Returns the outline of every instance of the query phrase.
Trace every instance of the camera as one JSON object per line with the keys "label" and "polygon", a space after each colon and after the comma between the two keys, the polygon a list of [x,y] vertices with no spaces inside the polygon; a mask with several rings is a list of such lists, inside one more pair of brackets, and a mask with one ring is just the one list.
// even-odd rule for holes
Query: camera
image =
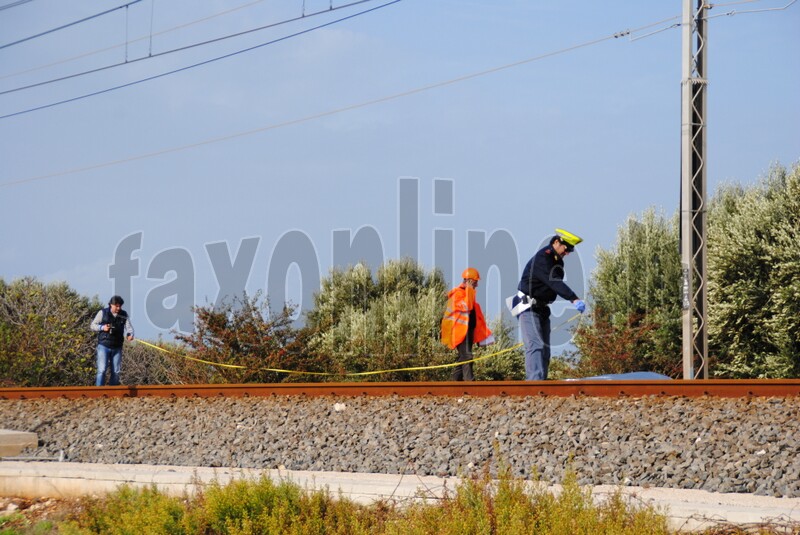
{"label": "camera", "polygon": [[108,333],[110,335],[114,334],[118,329],[123,330],[125,326],[125,319],[125,318],[118,317],[120,316],[111,319],[108,324],[109,328]]}

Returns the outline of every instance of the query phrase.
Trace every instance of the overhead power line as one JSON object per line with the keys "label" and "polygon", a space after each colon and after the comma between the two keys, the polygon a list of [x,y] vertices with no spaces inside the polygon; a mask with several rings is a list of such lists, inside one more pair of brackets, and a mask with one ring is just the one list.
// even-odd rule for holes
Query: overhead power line
{"label": "overhead power line", "polygon": [[366,14],[389,6],[398,3],[403,0],[393,0],[384,4],[322,24],[246,48],[176,69],[116,86],[47,104],[0,116],[0,120],[69,103],[110,92],[185,71],[254,50],[286,40]]}
{"label": "overhead power line", "polygon": [[[764,12],[780,11],[788,9],[792,5],[798,1],[796,0],[791,0],[789,3],[781,7],[765,8],[759,9],[741,10],[743,11],[732,10],[728,12],[710,16],[705,17],[705,20],[707,20],[723,16],[731,16],[739,14],[748,14]],[[710,7],[720,7],[724,5],[730,5],[728,4],[711,4]]]}
{"label": "overhead power line", "polygon": [[[732,16],[738,14],[744,14],[773,11],[781,11],[787,9],[798,0],[791,0],[789,3],[782,7],[760,9],[739,11],[734,10],[729,12],[723,13],[716,15],[703,17],[704,20],[725,16]],[[640,36],[631,37],[631,41],[643,39],[670,29],[681,27],[683,23],[677,22]],[[738,1],[721,4],[708,4],[708,9],[738,4],[758,2],[763,0],[740,0]],[[682,19],[682,16],[676,16],[651,25],[651,27],[662,24],[669,21]]]}
{"label": "overhead power line", "polygon": [[[631,37],[636,33],[676,18],[672,17],[633,29],[627,29],[596,39],[496,67],[472,73],[398,93],[294,119],[228,135],[213,138],[190,144],[163,149],[147,153],[58,172],[19,179],[0,183],[0,188],[9,187],[42,180],[110,167],[122,164],[146,159],[252,135],[289,126],[300,124],[322,118],[402,98],[408,96],[447,86],[560,55],[580,49],[600,44],[606,41],[623,37]],[[680,26],[674,24],[665,29],[670,29]],[[797,1],[793,0],[786,7]]]}
{"label": "overhead power line", "polygon": [[67,75],[61,77],[43,81],[7,90],[0,91],[0,96],[20,91],[71,79],[108,70],[119,66],[132,64],[141,61],[157,58],[166,55],[187,50],[256,32],[290,23],[321,14],[330,12],[360,4],[373,1],[374,0],[358,0],[353,2],[334,7],[328,10],[320,11],[292,18],[231,34],[179,47],[134,59],[130,60],[127,59],[116,63]]}
{"label": "overhead power line", "polygon": [[33,0],[18,0],[2,6],[0,6],[0,11],[1,11],[15,7],[32,1]]}
{"label": "overhead power line", "polygon": [[[218,137],[182,146],[169,148],[125,158],[59,172],[0,183],[0,188],[13,186],[36,181],[94,170],[186,150],[294,125],[394,100],[473,79],[584,48],[604,42],[626,36],[639,30],[624,30],[600,38],[496,67],[472,73],[398,93],[350,105],[303,117],[225,136]],[[642,27],[651,27],[653,24]]]}
{"label": "overhead power line", "polygon": [[0,46],[0,50],[32,40],[76,25],[124,8],[126,8],[141,1],[142,0],[134,0],[128,3],[84,18],[31,36],[9,43]]}
{"label": "overhead power line", "polygon": [[0,80],[21,75],[73,61],[112,50],[119,48],[126,47],[131,44],[150,39],[154,37],[159,36],[197,24],[243,9],[248,8],[265,0],[254,0],[254,1],[220,12],[154,33],[133,39],[132,40],[88,52],[42,65],[3,75],[0,75]]}

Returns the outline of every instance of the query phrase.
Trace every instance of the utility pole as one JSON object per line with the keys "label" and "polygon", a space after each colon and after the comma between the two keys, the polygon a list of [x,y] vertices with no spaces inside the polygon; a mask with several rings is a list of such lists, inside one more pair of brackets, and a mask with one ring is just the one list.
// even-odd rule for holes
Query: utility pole
{"label": "utility pole", "polygon": [[683,52],[682,61],[681,211],[681,257],[683,276],[682,321],[683,379],[708,379],[707,290],[706,218],[706,111],[707,5],[704,0],[683,0],[682,43]]}

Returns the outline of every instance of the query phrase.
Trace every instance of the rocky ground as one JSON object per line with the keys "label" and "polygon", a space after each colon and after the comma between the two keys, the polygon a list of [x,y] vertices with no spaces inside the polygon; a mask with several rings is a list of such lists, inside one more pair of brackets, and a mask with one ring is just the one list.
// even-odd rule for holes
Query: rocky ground
{"label": "rocky ground", "polygon": [[389,473],[411,473],[423,475],[466,475],[506,463],[514,475],[560,482],[570,466],[581,483],[704,489],[717,492],[740,492],[800,498],[800,398],[721,399],[717,398],[530,398],[364,397],[355,398],[290,396],[265,398],[137,398],[86,400],[0,400],[0,428],[39,433],[40,447],[24,455],[91,463],[135,463]]}
{"label": "rocky ground", "polygon": [[15,497],[0,497],[0,533],[31,533],[41,534],[57,532],[56,524],[73,517],[81,512],[83,506],[80,499],[30,499]]}

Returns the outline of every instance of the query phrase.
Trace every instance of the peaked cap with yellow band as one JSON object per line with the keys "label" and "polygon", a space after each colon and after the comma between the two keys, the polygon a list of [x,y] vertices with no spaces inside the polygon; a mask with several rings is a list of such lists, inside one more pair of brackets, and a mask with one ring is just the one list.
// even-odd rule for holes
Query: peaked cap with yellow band
{"label": "peaked cap with yellow band", "polygon": [[555,230],[557,235],[561,241],[570,246],[573,247],[584,240],[578,236],[571,233],[563,229],[556,228]]}

